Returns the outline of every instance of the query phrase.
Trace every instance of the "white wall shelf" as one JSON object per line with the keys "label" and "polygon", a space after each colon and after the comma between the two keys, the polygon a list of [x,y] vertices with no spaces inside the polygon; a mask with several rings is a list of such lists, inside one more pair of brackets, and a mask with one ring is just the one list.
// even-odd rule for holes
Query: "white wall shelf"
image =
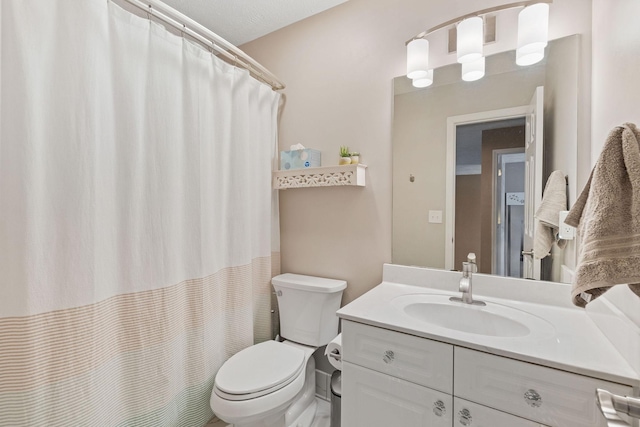
{"label": "white wall shelf", "polygon": [[273,172],[273,188],[278,189],[301,188],[335,186],[365,186],[365,171],[368,166],[361,164],[350,165],[323,167],[290,170],[278,171]]}

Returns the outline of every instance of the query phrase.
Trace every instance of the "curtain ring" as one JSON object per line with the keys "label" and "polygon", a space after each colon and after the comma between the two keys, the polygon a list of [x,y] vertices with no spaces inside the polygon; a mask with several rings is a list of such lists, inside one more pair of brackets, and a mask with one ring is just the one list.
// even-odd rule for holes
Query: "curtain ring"
{"label": "curtain ring", "polygon": [[150,20],[152,19],[152,12],[151,14],[152,6],[150,5],[148,5],[147,16],[149,21]]}

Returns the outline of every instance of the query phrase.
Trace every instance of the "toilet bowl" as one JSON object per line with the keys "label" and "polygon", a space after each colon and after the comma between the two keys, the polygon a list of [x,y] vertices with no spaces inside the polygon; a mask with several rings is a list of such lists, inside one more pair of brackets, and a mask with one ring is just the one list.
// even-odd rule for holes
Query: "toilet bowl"
{"label": "toilet bowl", "polygon": [[305,412],[315,411],[315,362],[312,356],[315,349],[290,342],[267,341],[250,347],[236,354],[224,364],[218,373],[210,401],[212,409],[220,419],[230,423],[235,427],[280,426],[297,425],[296,420]]}
{"label": "toilet bowl", "polygon": [[315,364],[313,353],[319,346],[327,344],[337,333],[337,318],[334,313],[340,306],[341,294],[347,283],[343,281],[291,274],[273,277],[272,282],[276,290],[281,321],[281,333],[285,341],[268,341],[251,346],[234,355],[221,367],[216,376],[210,402],[211,408],[218,418],[237,427],[310,427],[316,410],[315,391]]}

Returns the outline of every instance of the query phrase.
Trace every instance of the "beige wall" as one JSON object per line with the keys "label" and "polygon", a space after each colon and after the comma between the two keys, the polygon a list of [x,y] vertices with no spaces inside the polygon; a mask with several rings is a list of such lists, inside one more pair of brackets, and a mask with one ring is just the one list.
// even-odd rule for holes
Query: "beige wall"
{"label": "beige wall", "polygon": [[[405,55],[404,42],[421,31],[471,11],[504,3],[500,0],[403,0],[351,0],[346,3],[242,46],[244,50],[272,71],[288,85],[284,92],[286,100],[280,124],[280,144],[283,149],[295,143],[322,150],[324,165],[336,165],[339,145],[347,145],[361,152],[361,161],[368,165],[366,188],[325,188],[290,190],[280,192],[282,270],[345,279],[350,283],[343,302],[350,301],[380,282],[383,262],[391,262],[392,186],[391,129],[393,105],[392,79],[405,73]],[[555,0],[550,25],[550,38],[556,38],[590,29],[590,9],[584,7],[588,0]]]}
{"label": "beige wall", "polygon": [[[637,73],[640,68],[640,2],[636,0],[593,0],[593,71],[592,126],[593,142],[591,148],[591,163],[595,164],[599,156],[608,132],[615,126],[625,122],[630,122],[640,125],[640,80]],[[612,302],[640,326],[640,299],[624,286],[619,286],[606,294]]]}
{"label": "beige wall", "polygon": [[481,215],[478,215],[477,206],[481,205],[481,174],[473,175],[460,175],[456,176],[455,187],[456,200],[455,209],[456,225],[455,223],[455,236],[465,236],[456,242],[455,248],[454,265],[461,266],[463,262],[467,261],[467,257],[469,253],[475,253],[476,257],[476,263],[481,267],[483,260],[483,254],[480,243],[482,226]]}

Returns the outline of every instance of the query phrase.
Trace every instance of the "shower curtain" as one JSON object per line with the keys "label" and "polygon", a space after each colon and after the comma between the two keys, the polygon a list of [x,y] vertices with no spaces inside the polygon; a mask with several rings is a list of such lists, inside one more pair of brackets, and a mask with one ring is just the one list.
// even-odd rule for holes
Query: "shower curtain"
{"label": "shower curtain", "polygon": [[248,345],[270,338],[270,279],[279,269],[277,194],[271,188],[271,172],[276,154],[276,120],[279,95],[263,84],[159,24],[134,15],[106,0],[1,0],[0,13],[0,426],[202,426],[212,415],[208,403],[216,371],[227,358]]}

